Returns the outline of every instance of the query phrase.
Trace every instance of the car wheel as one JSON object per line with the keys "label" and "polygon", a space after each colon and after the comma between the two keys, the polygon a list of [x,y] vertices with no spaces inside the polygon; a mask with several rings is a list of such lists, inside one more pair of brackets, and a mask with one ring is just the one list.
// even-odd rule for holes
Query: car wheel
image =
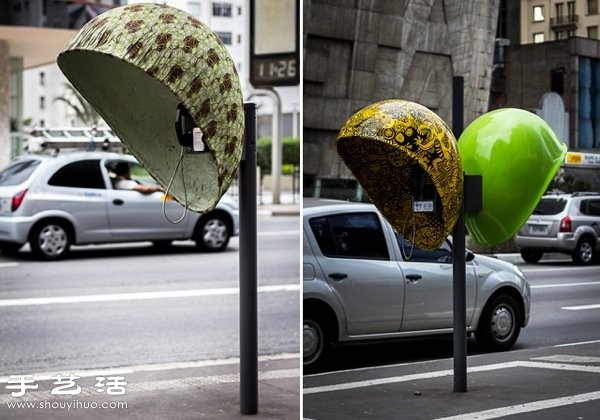
{"label": "car wheel", "polygon": [[214,252],[221,251],[226,248],[230,239],[230,232],[227,224],[223,217],[217,214],[209,214],[202,218],[196,231],[195,240],[198,247],[203,251]]}
{"label": "car wheel", "polygon": [[499,351],[506,350],[512,347],[516,341],[520,333],[521,317],[520,310],[518,305],[514,298],[508,295],[503,294],[495,297],[491,300],[485,308],[479,323],[476,335],[477,341],[485,348],[489,350]]}
{"label": "car wheel", "polygon": [[576,247],[572,257],[575,263],[580,264],[586,265],[591,263],[594,259],[594,244],[592,238],[585,237],[580,239]]}
{"label": "car wheel", "polygon": [[313,311],[308,311],[304,314],[303,331],[303,367],[308,370],[314,369],[323,364],[329,352],[330,341],[330,334],[327,324]]}
{"label": "car wheel", "polygon": [[33,253],[39,258],[47,260],[57,260],[63,258],[69,251],[72,240],[69,229],[64,222],[56,221],[47,221],[34,227],[31,233],[29,242]]}
{"label": "car wheel", "polygon": [[535,250],[527,249],[522,249],[520,252],[522,258],[525,262],[534,264],[539,262],[543,255],[543,252]]}

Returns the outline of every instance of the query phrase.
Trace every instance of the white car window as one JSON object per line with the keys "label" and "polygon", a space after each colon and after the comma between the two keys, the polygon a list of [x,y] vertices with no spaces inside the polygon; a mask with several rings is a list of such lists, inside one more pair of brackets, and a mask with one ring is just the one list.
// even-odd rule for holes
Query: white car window
{"label": "white car window", "polygon": [[47,184],[54,186],[78,188],[101,189],[105,189],[106,187],[100,166],[99,160],[82,160],[67,164],[55,172],[49,180]]}
{"label": "white car window", "polygon": [[353,213],[332,215],[314,218],[309,221],[311,228],[323,255],[330,257],[366,259],[380,259],[389,260],[389,254],[383,231],[378,216],[374,213],[367,212],[365,213]]}

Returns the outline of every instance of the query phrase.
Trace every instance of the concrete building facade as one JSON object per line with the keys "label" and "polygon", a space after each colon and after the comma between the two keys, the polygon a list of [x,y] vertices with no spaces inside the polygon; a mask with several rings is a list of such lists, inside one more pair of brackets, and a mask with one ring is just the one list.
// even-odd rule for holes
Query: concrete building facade
{"label": "concrete building facade", "polygon": [[359,0],[351,2],[340,0],[304,0],[304,136],[304,179],[305,195],[336,195],[339,189],[343,196],[355,194],[356,183],[337,155],[335,147],[335,138],[339,130],[351,115],[368,104],[385,99],[399,98],[421,103],[434,111],[450,124],[452,120],[452,76],[463,76],[465,81],[465,125],[488,110],[488,106],[499,0],[479,0],[466,2],[461,0],[403,0],[391,2],[383,0]]}

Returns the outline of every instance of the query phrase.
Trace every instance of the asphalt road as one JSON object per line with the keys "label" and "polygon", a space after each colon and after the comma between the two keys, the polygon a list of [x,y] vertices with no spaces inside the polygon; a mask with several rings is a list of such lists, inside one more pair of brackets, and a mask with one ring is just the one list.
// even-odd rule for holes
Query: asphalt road
{"label": "asphalt road", "polygon": [[[55,262],[39,262],[32,259],[26,249],[16,258],[0,257],[0,374],[22,374],[69,369],[103,368],[140,364],[219,359],[239,356],[238,238],[233,238],[228,249],[222,253],[198,253],[191,242],[176,243],[168,252],[160,253],[147,243],[76,248],[68,260]],[[259,263],[259,355],[294,354],[299,353],[299,217],[258,216]]]}
{"label": "asphalt road", "polygon": [[[560,258],[533,265],[522,262],[517,263],[529,280],[532,290],[531,320],[528,326],[522,330],[519,338],[512,350],[524,350],[540,348],[553,345],[582,342],[600,339],[600,330],[598,326],[600,319],[600,265],[585,267],[576,266],[567,258]],[[400,341],[363,345],[342,346],[334,349],[329,365],[320,371],[333,371],[448,358],[452,358],[453,352],[452,336],[434,339],[413,341]],[[483,354],[473,337],[468,340],[468,355]]]}
{"label": "asphalt road", "polygon": [[523,264],[521,267],[529,280],[532,290],[532,315],[529,326],[523,330],[516,349],[524,349],[580,342],[600,339],[600,331],[598,327],[600,320],[600,265],[585,267],[578,267],[568,262],[547,262],[536,265]]}

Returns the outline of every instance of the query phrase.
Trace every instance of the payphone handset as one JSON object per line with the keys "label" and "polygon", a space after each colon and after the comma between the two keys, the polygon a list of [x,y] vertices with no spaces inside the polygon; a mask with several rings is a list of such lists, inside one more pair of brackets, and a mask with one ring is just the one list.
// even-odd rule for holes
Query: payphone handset
{"label": "payphone handset", "polygon": [[183,147],[186,154],[197,153],[204,153],[209,151],[204,139],[203,138],[203,133],[194,120],[185,106],[181,103],[177,105],[175,121],[175,128],[177,137],[179,144]]}

